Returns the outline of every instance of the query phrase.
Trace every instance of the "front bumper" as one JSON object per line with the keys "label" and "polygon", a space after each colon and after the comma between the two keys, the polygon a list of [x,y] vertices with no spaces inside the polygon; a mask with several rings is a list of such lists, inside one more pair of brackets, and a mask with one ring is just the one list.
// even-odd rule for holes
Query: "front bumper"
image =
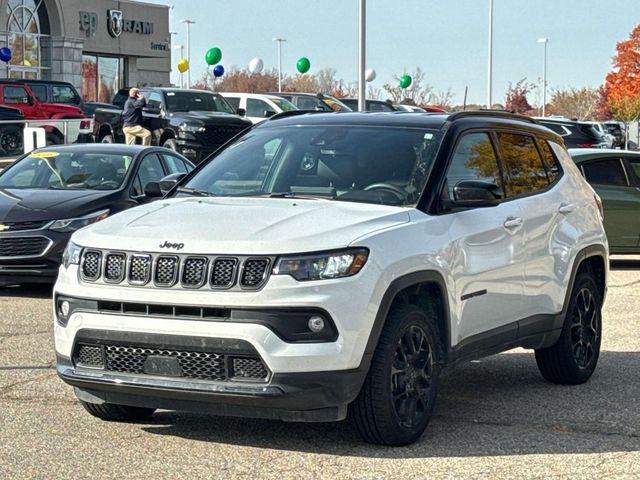
{"label": "front bumper", "polygon": [[203,161],[220,147],[220,145],[204,145],[196,141],[181,139],[176,139],[177,152],[184,156],[196,165]]}

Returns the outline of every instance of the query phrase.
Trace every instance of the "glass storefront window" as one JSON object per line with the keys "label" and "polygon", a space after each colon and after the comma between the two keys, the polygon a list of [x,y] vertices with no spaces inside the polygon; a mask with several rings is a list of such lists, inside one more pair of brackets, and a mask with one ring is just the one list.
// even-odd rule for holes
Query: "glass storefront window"
{"label": "glass storefront window", "polygon": [[84,101],[94,101],[110,103],[115,94],[123,83],[123,66],[124,60],[121,58],[87,55],[83,55],[83,86],[82,93]]}
{"label": "glass storefront window", "polygon": [[40,78],[48,76],[49,65],[43,65],[43,56],[49,59],[51,55],[42,52],[43,44],[50,45],[50,42],[44,40],[49,38],[49,21],[47,11],[43,1],[27,0],[8,0],[7,5],[7,29],[9,33],[5,44],[12,50],[12,58],[9,64],[9,78]]}

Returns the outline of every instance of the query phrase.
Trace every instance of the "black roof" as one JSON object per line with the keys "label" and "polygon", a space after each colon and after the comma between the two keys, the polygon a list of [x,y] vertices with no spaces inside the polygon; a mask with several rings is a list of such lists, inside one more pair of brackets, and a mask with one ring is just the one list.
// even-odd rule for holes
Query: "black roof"
{"label": "black roof", "polygon": [[33,79],[17,79],[3,78],[5,79],[0,79],[0,83],[23,84],[45,84],[66,85],[73,85],[69,82],[51,80]]}
{"label": "black roof", "polygon": [[[222,96],[219,93],[214,91],[202,89],[190,89],[174,87],[136,87],[140,90],[153,90],[165,92],[182,92],[203,93],[208,93]],[[124,89],[128,92],[129,89]]]}
{"label": "black roof", "polygon": [[37,149],[37,151],[76,152],[109,153],[136,155],[147,149],[156,150],[166,150],[160,147],[136,145],[118,144],[94,143],[88,143],[84,144],[53,145]]}

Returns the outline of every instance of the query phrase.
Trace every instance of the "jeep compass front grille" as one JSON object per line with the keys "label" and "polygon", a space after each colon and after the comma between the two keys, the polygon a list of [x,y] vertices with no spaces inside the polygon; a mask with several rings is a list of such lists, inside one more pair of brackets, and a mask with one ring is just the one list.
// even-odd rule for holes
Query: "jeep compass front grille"
{"label": "jeep compass front grille", "polygon": [[166,347],[161,348],[143,345],[97,344],[79,343],[74,350],[74,364],[79,368],[89,368],[127,374],[177,377],[220,382],[233,380],[267,382],[270,372],[256,352],[253,356],[239,353],[199,351]]}
{"label": "jeep compass front grille", "polygon": [[257,290],[263,287],[269,278],[274,259],[270,257],[200,256],[137,253],[89,250],[85,250],[81,256],[80,278],[84,281],[100,283],[129,285],[143,287],[179,288],[192,289],[208,288],[218,290]]}

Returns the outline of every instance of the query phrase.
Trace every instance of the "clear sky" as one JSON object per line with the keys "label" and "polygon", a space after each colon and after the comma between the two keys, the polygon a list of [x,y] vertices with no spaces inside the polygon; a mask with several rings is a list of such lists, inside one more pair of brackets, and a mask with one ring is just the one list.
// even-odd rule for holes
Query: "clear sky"
{"label": "clear sky", "polygon": [[[277,49],[272,37],[284,37],[288,40],[283,45],[283,73],[294,74],[296,61],[303,54],[311,60],[312,72],[330,65],[337,70],[337,77],[351,83],[357,79],[357,30],[358,0],[152,0],[156,3],[172,5],[170,21],[174,45],[186,43],[186,28],[179,20],[187,18],[197,22],[191,29],[191,81],[200,79],[206,68],[204,54],[209,47],[218,46],[223,52],[222,64],[227,68],[231,66],[245,67],[252,57],[261,57],[266,68],[277,67]],[[599,86],[610,69],[616,42],[627,38],[633,27],[640,22],[640,0],[494,0],[494,102],[502,102],[509,83],[526,77],[529,82],[538,82],[542,75],[543,45],[536,43],[539,37],[549,37],[547,79],[550,89],[572,87]],[[469,87],[468,103],[485,103],[487,94],[488,0],[367,0],[367,65],[377,70],[376,88],[392,81],[392,76],[419,66],[426,72],[426,82],[438,90],[452,89],[455,103],[462,103],[465,85]],[[179,51],[174,50],[172,79],[176,82]],[[536,104],[539,99],[535,96],[529,100]]]}

